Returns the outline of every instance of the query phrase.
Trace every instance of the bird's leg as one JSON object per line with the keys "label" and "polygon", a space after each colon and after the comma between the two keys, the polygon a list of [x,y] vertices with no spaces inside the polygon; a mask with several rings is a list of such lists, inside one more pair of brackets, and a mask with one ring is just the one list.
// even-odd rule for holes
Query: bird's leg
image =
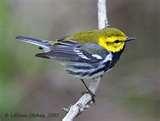
{"label": "bird's leg", "polygon": [[88,93],[92,96],[92,100],[94,104],[95,102],[95,95],[88,87],[83,79],[81,79],[81,81],[84,86],[87,90],[86,94],[87,93]]}

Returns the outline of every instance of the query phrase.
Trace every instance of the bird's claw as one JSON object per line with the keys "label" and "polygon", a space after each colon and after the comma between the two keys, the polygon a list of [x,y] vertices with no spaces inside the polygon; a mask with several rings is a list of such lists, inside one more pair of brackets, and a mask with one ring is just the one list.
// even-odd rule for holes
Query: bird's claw
{"label": "bird's claw", "polygon": [[93,94],[90,90],[86,90],[88,91],[82,92],[82,95],[86,94],[90,94],[92,99],[91,100],[92,103],[95,103],[95,96],[97,95]]}

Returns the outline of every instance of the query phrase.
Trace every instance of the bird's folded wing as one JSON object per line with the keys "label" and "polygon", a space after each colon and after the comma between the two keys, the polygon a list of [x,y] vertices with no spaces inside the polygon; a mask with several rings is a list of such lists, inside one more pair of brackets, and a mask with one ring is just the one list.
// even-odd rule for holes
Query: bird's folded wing
{"label": "bird's folded wing", "polygon": [[[66,62],[72,62],[87,63],[94,64],[98,63],[104,59],[105,55],[104,54],[108,53],[102,49],[102,48],[95,44],[86,44],[82,45],[73,41],[60,41],[56,43],[55,43],[52,48],[51,51],[44,53],[40,53],[36,54],[36,56],[46,58],[53,59],[51,58],[58,60]],[[101,53],[101,55],[98,54]]]}

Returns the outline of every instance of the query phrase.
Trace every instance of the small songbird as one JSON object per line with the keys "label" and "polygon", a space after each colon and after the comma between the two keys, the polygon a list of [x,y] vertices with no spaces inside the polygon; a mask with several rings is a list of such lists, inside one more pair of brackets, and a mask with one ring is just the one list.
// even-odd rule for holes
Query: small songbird
{"label": "small songbird", "polygon": [[38,57],[50,59],[54,59],[61,63],[65,66],[65,69],[68,73],[73,75],[81,80],[87,89],[89,93],[93,95],[93,93],[89,90],[84,81],[84,80],[91,79],[91,80],[97,78],[102,77],[104,73],[105,72],[112,68],[119,59],[125,47],[126,43],[135,39],[129,37],[123,32],[119,29],[110,27],[106,27],[106,28],[99,30],[94,30],[76,33],[54,41],[50,41],[24,36],[17,36],[16,39],[17,39],[24,42],[33,44],[39,46],[39,48],[43,50],[43,52],[35,55]]}

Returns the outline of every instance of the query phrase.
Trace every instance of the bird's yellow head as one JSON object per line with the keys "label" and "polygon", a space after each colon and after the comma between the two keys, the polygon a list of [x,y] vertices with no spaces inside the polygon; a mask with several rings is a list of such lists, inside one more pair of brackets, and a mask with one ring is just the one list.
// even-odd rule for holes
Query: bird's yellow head
{"label": "bird's yellow head", "polygon": [[103,33],[100,33],[100,35],[98,39],[98,44],[104,48],[108,50],[107,51],[115,53],[116,52],[117,52],[121,51],[124,47],[126,42],[133,39],[134,38],[128,38],[125,33],[120,30],[116,28],[112,28],[108,27],[109,28],[104,28],[101,32]]}

